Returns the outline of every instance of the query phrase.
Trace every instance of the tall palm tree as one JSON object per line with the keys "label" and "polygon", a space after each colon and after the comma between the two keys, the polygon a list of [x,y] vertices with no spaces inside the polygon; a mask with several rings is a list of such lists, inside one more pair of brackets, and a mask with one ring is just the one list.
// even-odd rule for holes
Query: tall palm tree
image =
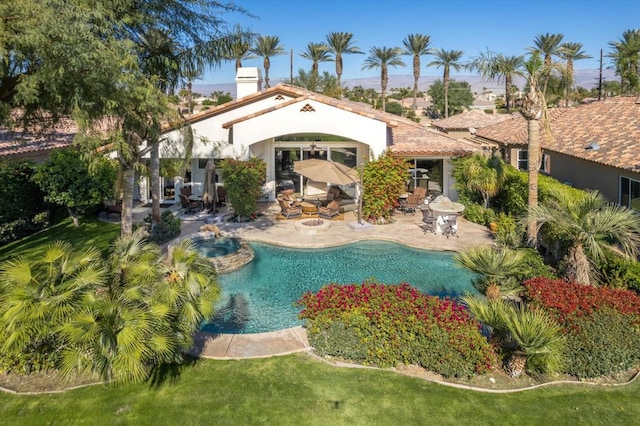
{"label": "tall palm tree", "polygon": [[359,47],[353,45],[354,42],[352,33],[346,32],[331,32],[326,37],[327,46],[334,55],[337,79],[338,90],[341,90],[341,77],[343,73],[343,65],[342,54],[363,54]]}
{"label": "tall palm tree", "polygon": [[614,42],[609,42],[609,46],[613,49],[607,56],[613,59],[614,65],[616,70],[616,74],[620,76],[622,89],[622,93],[636,93],[640,92],[640,28],[633,30],[628,30],[623,33],[622,38]]}
{"label": "tall palm tree", "polygon": [[525,60],[523,56],[506,56],[502,54],[495,54],[488,52],[481,54],[466,65],[468,69],[479,72],[483,79],[494,79],[505,84],[505,96],[507,113],[510,113],[513,82],[513,77],[517,75],[524,64]]}
{"label": "tall palm tree", "polygon": [[242,28],[238,23],[234,27],[232,32],[223,37],[222,41],[226,59],[235,61],[235,68],[236,72],[242,65],[242,61],[256,58],[251,51],[256,35],[256,34],[247,29]]}
{"label": "tall palm tree", "polygon": [[552,69],[553,56],[559,56],[561,49],[561,45],[563,38],[563,34],[551,34],[547,33],[545,34],[538,34],[534,40],[534,46],[527,48],[532,53],[537,53],[544,59],[544,69],[546,73],[541,76],[540,82],[542,89],[542,93],[546,96],[547,87],[550,73]]}
{"label": "tall palm tree", "polygon": [[312,61],[312,67],[311,71],[313,75],[317,77],[319,74],[319,62],[327,62],[332,60],[329,51],[329,47],[323,43],[317,43],[311,42],[306,46],[306,49],[303,53],[299,54],[304,58]]}
{"label": "tall palm tree", "polygon": [[417,101],[418,83],[420,76],[421,61],[420,57],[431,53],[431,49],[429,48],[430,40],[430,36],[417,33],[415,34],[410,34],[405,37],[402,42],[405,48],[403,54],[413,56],[413,72],[414,80],[413,101],[412,108],[413,110],[417,109]]}
{"label": "tall palm tree", "polygon": [[586,54],[582,49],[583,45],[577,42],[565,42],[560,47],[559,55],[565,62],[564,79],[565,77],[565,106],[569,107],[569,95],[573,87],[574,61],[578,60],[591,58],[591,56]]}
{"label": "tall palm tree", "polygon": [[392,48],[374,46],[370,50],[369,55],[365,60],[362,69],[380,69],[381,77],[382,101],[382,111],[385,112],[386,102],[386,92],[388,81],[388,66],[405,66],[405,63],[401,59],[402,50],[396,47]]}
{"label": "tall palm tree", "polygon": [[612,247],[614,253],[636,259],[640,249],[640,218],[633,210],[607,202],[604,196],[597,192],[589,192],[573,197],[565,191],[553,191],[545,203],[530,209],[526,220],[541,225],[550,224],[556,234],[569,245],[566,264],[571,269],[564,272],[570,280],[583,284],[592,284],[596,282],[596,276],[593,265],[604,257],[604,249]]}
{"label": "tall palm tree", "polygon": [[280,40],[278,36],[265,36],[259,35],[256,40],[255,45],[250,51],[263,59],[263,65],[265,73],[265,88],[269,88],[269,79],[270,57],[285,54],[284,47],[280,44]]}
{"label": "tall palm tree", "polygon": [[450,75],[450,69],[452,68],[458,72],[463,65],[459,62],[458,62],[464,53],[464,51],[437,49],[432,52],[436,59],[428,64],[427,66],[443,67],[443,80],[445,104],[445,118],[448,117],[448,94]]}

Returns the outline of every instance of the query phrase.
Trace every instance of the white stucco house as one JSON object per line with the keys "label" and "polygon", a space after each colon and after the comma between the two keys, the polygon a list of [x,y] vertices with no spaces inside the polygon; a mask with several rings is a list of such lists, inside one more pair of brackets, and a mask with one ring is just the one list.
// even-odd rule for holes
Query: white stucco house
{"label": "white stucco house", "polygon": [[[388,150],[394,155],[407,158],[415,169],[425,171],[415,175],[408,183],[408,190],[417,185],[436,193],[442,193],[456,199],[450,174],[452,157],[469,154],[479,150],[478,146],[468,141],[458,140],[401,117],[375,110],[368,106],[344,100],[339,100],[283,83],[262,91],[259,68],[239,68],[237,75],[237,99],[189,117],[188,121],[195,136],[190,170],[183,176],[164,179],[163,186],[174,190],[163,192],[166,201],[174,200],[178,187],[186,183],[191,184],[193,193],[201,195],[207,161],[211,159],[260,157],[267,163],[266,182],[264,186],[265,197],[274,200],[280,190],[286,187],[291,188],[302,194],[312,194],[326,190],[326,183],[309,181],[293,172],[293,161],[311,158],[329,159],[355,168]],[[184,130],[166,127],[163,132],[163,143],[160,150],[160,158],[176,158],[184,156]],[[150,199],[148,184],[143,180],[140,184],[140,199]],[[224,178],[217,168],[216,184],[224,184]]]}

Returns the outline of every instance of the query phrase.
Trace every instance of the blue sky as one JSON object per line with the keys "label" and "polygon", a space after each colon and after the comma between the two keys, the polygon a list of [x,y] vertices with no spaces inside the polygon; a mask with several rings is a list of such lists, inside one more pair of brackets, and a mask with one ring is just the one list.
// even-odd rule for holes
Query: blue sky
{"label": "blue sky", "polygon": [[[408,0],[236,0],[236,4],[243,7],[257,18],[234,14],[226,14],[221,17],[230,25],[238,23],[262,35],[277,35],[288,54],[271,58],[270,76],[274,84],[280,78],[289,78],[289,50],[293,49],[294,76],[299,68],[310,70],[311,62],[299,56],[309,42],[324,42],[328,33],[336,31],[352,32],[357,45],[365,54],[344,56],[344,79],[379,76],[378,70],[361,70],[363,62],[372,46],[401,47],[403,38],[412,33],[428,34],[431,39],[431,47],[465,51],[463,62],[487,49],[508,55],[523,55],[527,47],[532,46],[535,35],[547,33],[563,33],[565,41],[582,42],[585,52],[594,58],[575,62],[576,69],[598,69],[600,48],[604,50],[604,64],[609,64],[606,55],[609,50],[608,42],[618,40],[625,30],[640,28],[640,0]],[[209,72],[197,84],[233,83],[235,76],[234,62],[228,62]],[[431,60],[430,55],[422,58],[421,76],[440,76],[443,70],[425,66]],[[405,55],[404,60],[408,66],[389,69],[391,74],[412,74],[410,57]],[[320,63],[320,70],[335,73],[335,64],[331,62]],[[262,59],[243,61],[243,66],[254,66],[262,68]]]}

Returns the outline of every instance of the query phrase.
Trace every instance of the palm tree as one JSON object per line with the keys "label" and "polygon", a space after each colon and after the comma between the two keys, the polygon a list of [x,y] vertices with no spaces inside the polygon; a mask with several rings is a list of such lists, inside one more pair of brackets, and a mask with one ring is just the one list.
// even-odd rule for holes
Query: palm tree
{"label": "palm tree", "polygon": [[517,75],[524,64],[524,56],[507,56],[500,54],[494,54],[489,52],[481,54],[466,65],[468,69],[479,72],[483,79],[498,80],[496,81],[505,83],[505,96],[507,113],[510,113],[513,82],[513,77]]}
{"label": "palm tree", "polygon": [[547,33],[545,34],[538,34],[534,40],[534,46],[527,48],[532,53],[537,53],[544,58],[544,69],[546,73],[541,76],[540,83],[542,87],[542,92],[546,97],[546,93],[548,84],[548,77],[552,69],[553,56],[559,56],[561,52],[561,45],[563,38],[563,34],[551,34]]}
{"label": "palm tree", "polygon": [[311,42],[306,46],[306,50],[302,53],[300,55],[304,58],[312,61],[312,67],[311,71],[313,75],[318,76],[319,74],[319,62],[327,62],[332,60],[329,51],[329,47],[323,43],[317,43]]}
{"label": "palm tree", "polygon": [[573,86],[574,66],[573,68],[574,61],[578,60],[592,58],[582,50],[582,44],[577,42],[565,42],[560,47],[559,55],[566,63],[564,72],[565,82],[565,106],[569,107],[569,94]]}
{"label": "palm tree", "polygon": [[256,34],[247,29],[243,29],[238,23],[234,27],[233,31],[222,38],[223,48],[227,60],[234,60],[236,73],[242,65],[242,61],[256,58],[251,51],[256,35]]}
{"label": "palm tree", "polygon": [[445,104],[445,118],[448,117],[448,94],[450,74],[450,69],[452,68],[458,72],[463,65],[458,62],[464,53],[464,51],[437,49],[432,52],[436,59],[428,64],[427,66],[443,67],[443,80]]}
{"label": "palm tree", "polygon": [[405,48],[403,55],[411,55],[413,58],[413,72],[414,80],[413,101],[412,108],[413,110],[417,109],[417,100],[418,84],[420,73],[421,62],[420,57],[431,53],[431,49],[429,48],[430,40],[430,36],[417,33],[415,34],[410,34],[404,38],[402,42]]}
{"label": "palm tree", "polygon": [[616,74],[620,76],[622,89],[622,93],[638,93],[640,90],[640,29],[628,30],[624,32],[622,38],[615,42],[609,42],[609,46],[614,50],[606,56],[613,59],[614,65],[616,70]]}
{"label": "palm tree", "polygon": [[547,224],[551,226],[555,234],[569,245],[565,266],[569,269],[564,272],[570,280],[587,285],[595,283],[597,278],[593,265],[604,257],[604,248],[612,248],[614,253],[636,259],[640,249],[640,218],[633,210],[607,202],[603,195],[597,192],[589,192],[573,197],[565,191],[552,191],[545,203],[529,210],[526,221],[537,223],[539,227]]}
{"label": "palm tree", "polygon": [[519,251],[514,251],[504,247],[498,248],[487,246],[482,246],[474,248],[467,249],[457,253],[454,256],[454,260],[463,267],[480,275],[473,283],[474,287],[489,300],[495,300],[512,296],[517,296],[523,289],[516,278],[524,266],[524,253]]}
{"label": "palm tree", "polygon": [[255,45],[250,51],[263,59],[263,65],[265,73],[265,88],[269,88],[269,79],[270,57],[285,54],[283,47],[280,44],[280,40],[278,36],[266,36],[258,35]]}
{"label": "palm tree", "polygon": [[397,47],[391,48],[374,46],[370,50],[368,58],[364,62],[362,69],[380,69],[381,75],[382,103],[382,111],[385,111],[386,90],[388,82],[388,66],[405,66],[405,63],[399,58],[403,51]]}
{"label": "palm tree", "polygon": [[342,54],[362,54],[364,53],[357,47],[353,45],[354,41],[352,39],[354,34],[346,32],[331,32],[326,37],[327,46],[334,55],[336,70],[338,90],[341,91],[341,76],[343,72],[343,65]]}
{"label": "palm tree", "polygon": [[[67,345],[58,332],[59,327],[75,315],[82,312],[94,289],[106,281],[106,270],[101,261],[100,251],[90,248],[82,252],[74,251],[68,242],[55,242],[46,248],[42,255],[31,261],[21,258],[5,261],[0,267],[0,280],[2,287],[0,294],[0,327],[3,331],[3,344],[1,349],[4,354],[28,354],[35,360],[48,358],[52,355],[57,356],[59,350]],[[38,368],[37,364],[29,367]]]}

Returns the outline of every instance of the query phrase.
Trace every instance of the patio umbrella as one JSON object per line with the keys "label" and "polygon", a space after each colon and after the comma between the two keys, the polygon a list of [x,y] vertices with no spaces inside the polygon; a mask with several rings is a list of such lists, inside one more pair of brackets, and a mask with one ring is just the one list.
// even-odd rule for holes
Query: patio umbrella
{"label": "patio umbrella", "polygon": [[211,204],[211,210],[215,212],[216,199],[215,176],[215,164],[213,159],[209,159],[205,167],[205,178],[204,185],[203,202],[207,205]]}
{"label": "patio umbrella", "polygon": [[357,170],[336,162],[317,159],[310,159],[294,162],[294,172],[297,173],[314,181],[330,183],[340,185],[347,185],[359,182]]}

